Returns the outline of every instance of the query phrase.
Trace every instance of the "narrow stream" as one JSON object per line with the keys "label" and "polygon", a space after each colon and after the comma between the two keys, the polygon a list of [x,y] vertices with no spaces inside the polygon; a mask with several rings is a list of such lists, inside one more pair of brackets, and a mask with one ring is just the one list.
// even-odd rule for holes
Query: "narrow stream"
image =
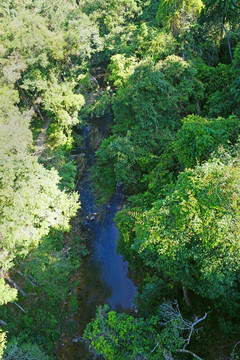
{"label": "narrow stream", "polygon": [[[98,264],[100,268],[100,277],[103,287],[109,288],[110,292],[106,301],[113,310],[121,311],[131,309],[133,306],[133,298],[136,292],[136,289],[132,281],[128,277],[128,264],[121,255],[117,254],[117,242],[119,235],[118,230],[114,222],[114,218],[117,212],[121,207],[125,197],[120,192],[116,192],[110,203],[101,210],[101,215],[102,219],[96,217],[95,220],[87,221],[85,225],[93,232],[91,255],[89,261],[95,264]],[[88,179],[86,179],[80,193],[82,204],[82,209],[85,214],[89,214],[96,213],[98,209],[96,207],[93,196],[90,189]]]}
{"label": "narrow stream", "polygon": [[[80,270],[79,275],[78,304],[79,311],[76,317],[78,331],[78,335],[81,337],[87,324],[95,315],[97,305],[108,304],[112,310],[130,312],[133,308],[134,295],[136,294],[136,288],[133,282],[128,276],[128,264],[116,251],[119,234],[118,230],[114,222],[114,218],[117,212],[122,206],[125,199],[121,189],[116,189],[116,193],[108,204],[98,209],[91,188],[89,169],[79,185],[79,189],[82,211],[82,215],[85,220],[83,225],[84,232],[88,234],[90,254],[84,265]],[[87,360],[95,358],[81,341],[73,342],[67,345],[62,354],[61,359],[76,360]],[[84,143],[80,150],[85,152],[89,168],[94,162],[94,154],[89,136],[90,131],[90,127],[84,127],[83,131]],[[101,122],[109,121],[109,117],[98,121],[101,131]]]}

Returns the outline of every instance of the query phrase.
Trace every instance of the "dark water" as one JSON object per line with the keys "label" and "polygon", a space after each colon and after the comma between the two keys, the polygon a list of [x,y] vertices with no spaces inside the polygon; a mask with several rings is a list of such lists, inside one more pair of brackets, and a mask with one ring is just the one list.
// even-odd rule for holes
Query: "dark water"
{"label": "dark water", "polygon": [[[102,220],[98,219],[94,220],[91,222],[86,222],[86,226],[93,232],[92,249],[90,261],[95,264],[98,264],[100,270],[99,277],[104,287],[109,289],[111,293],[106,300],[106,303],[110,305],[111,309],[121,311],[125,309],[131,309],[133,306],[133,298],[136,292],[136,289],[132,281],[128,277],[128,264],[121,255],[117,254],[117,242],[119,235],[118,230],[114,222],[114,218],[124,199],[123,195],[116,192],[112,200],[102,211]],[[93,213],[97,211],[95,203],[87,181],[81,189],[82,208],[85,213]]]}
{"label": "dark water", "polygon": [[[114,218],[124,201],[124,195],[118,188],[115,194],[111,201],[103,207],[98,208],[92,193],[88,170],[79,187],[83,218],[85,219],[83,226],[83,231],[88,234],[90,254],[87,261],[81,269],[79,274],[78,305],[79,310],[76,317],[77,327],[77,336],[81,337],[85,328],[87,323],[95,316],[97,306],[105,304],[108,304],[112,310],[129,312],[133,307],[134,296],[136,293],[136,288],[133,282],[128,276],[128,264],[116,251],[119,234],[118,230],[114,222]],[[94,359],[94,356],[87,350],[87,346],[83,344],[81,341],[68,343],[62,351],[58,359],[81,360]],[[94,161],[94,152],[91,148],[89,137],[90,127],[83,128],[84,148],[79,150],[86,152],[87,159],[90,166]],[[95,217],[93,220],[88,219],[91,215]],[[96,216],[91,214],[97,213]]]}

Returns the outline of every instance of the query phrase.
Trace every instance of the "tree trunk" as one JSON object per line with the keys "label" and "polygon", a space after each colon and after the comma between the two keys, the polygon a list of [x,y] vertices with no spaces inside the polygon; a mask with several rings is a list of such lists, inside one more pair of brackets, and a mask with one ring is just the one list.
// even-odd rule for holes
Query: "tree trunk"
{"label": "tree trunk", "polygon": [[188,294],[187,290],[184,285],[184,281],[182,278],[182,287],[184,298],[186,303],[190,308],[191,304],[188,296]]}
{"label": "tree trunk", "polygon": [[6,277],[6,280],[14,286],[25,298],[26,294],[13,280],[8,277]]}
{"label": "tree trunk", "polygon": [[221,25],[223,25],[223,29],[225,33],[226,39],[227,37],[228,47],[229,53],[231,61],[232,63],[233,59],[232,52],[231,48],[230,37],[225,27],[224,23]]}

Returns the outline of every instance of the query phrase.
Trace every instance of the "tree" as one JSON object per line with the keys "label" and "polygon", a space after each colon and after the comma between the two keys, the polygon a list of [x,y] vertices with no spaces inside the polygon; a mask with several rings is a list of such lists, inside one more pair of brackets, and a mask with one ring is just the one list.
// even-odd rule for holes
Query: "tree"
{"label": "tree", "polygon": [[[137,66],[133,75],[129,78],[124,87],[119,90],[116,97],[114,98],[113,107],[115,115],[116,128],[119,133],[125,133],[131,129],[132,135],[140,144],[149,143],[149,139],[153,139],[158,134],[159,130],[164,128],[175,129],[179,127],[180,119],[182,117],[190,112],[197,112],[197,97],[200,98],[202,94],[202,84],[195,77],[196,71],[193,65],[189,62],[184,61],[175,55],[170,55],[164,61],[160,61],[155,65],[144,61]],[[135,136],[136,131],[140,132],[141,136]],[[131,103],[128,99],[132,99]]]}
{"label": "tree", "polygon": [[[240,9],[238,0],[225,0],[221,1],[217,0],[204,0],[205,7],[204,12],[203,20],[208,24],[209,29],[215,28],[218,33],[218,36],[225,41],[229,52],[229,57],[228,61],[233,62],[232,45],[232,38],[234,38],[234,31],[238,32],[239,18]],[[215,37],[216,39],[216,32]]]}
{"label": "tree", "polygon": [[81,7],[84,12],[95,22],[99,25],[100,33],[104,40],[104,54],[103,54],[105,58],[117,53],[121,52],[122,46],[120,41],[121,37],[126,35],[126,31],[129,22],[134,20],[137,16],[141,14],[141,7],[138,1],[134,0],[118,0],[120,1],[112,0],[85,0],[81,2]]}
{"label": "tree", "polygon": [[52,125],[50,129],[52,133],[52,145],[71,147],[73,140],[71,136],[71,128],[79,122],[78,113],[84,103],[83,95],[76,93],[77,80],[72,78],[73,73],[75,75],[84,68],[83,64],[95,52],[101,48],[101,42],[97,26],[81,10],[74,1],[59,4],[54,0],[50,3],[43,0],[25,2],[12,0],[11,5],[3,4],[4,16],[0,19],[1,27],[6,30],[0,34],[0,41],[1,55],[0,64],[4,82],[10,86],[18,89],[20,97],[25,107],[34,109],[43,121],[42,111],[52,117]]}
{"label": "tree", "polygon": [[239,119],[235,116],[231,116],[227,119],[222,118],[214,119],[208,119],[192,115],[190,115],[182,120],[183,125],[177,134],[177,139],[175,143],[175,149],[176,155],[184,168],[193,167],[198,163],[198,164],[205,160],[207,160],[212,152],[216,151],[219,145],[226,146],[236,143],[239,133]]}
{"label": "tree", "polygon": [[6,283],[2,277],[0,280],[0,292],[1,296],[0,301],[0,306],[1,306],[8,303],[9,302],[13,302],[17,297],[17,289],[14,289],[12,288],[7,284]]}
{"label": "tree", "polygon": [[[0,86],[1,105],[0,130],[1,128],[0,145],[0,212],[1,216],[0,225],[0,231],[1,235],[0,242],[1,296],[2,304],[15,300],[17,291],[4,282],[3,278],[14,264],[15,257],[24,257],[41,242],[44,235],[48,234],[51,228],[55,228],[65,230],[69,230],[69,220],[76,212],[79,206],[78,201],[78,196],[76,193],[68,194],[64,191],[60,190],[58,185],[60,178],[55,169],[47,170],[39,163],[37,157],[30,154],[30,150],[32,146],[32,137],[29,128],[29,124],[30,118],[28,113],[21,114],[15,104],[19,99],[15,90]],[[7,103],[7,96],[9,100]]]}
{"label": "tree", "polygon": [[111,57],[111,62],[109,66],[109,70],[111,71],[111,76],[110,74],[109,80],[113,82],[113,85],[118,88],[119,88],[128,80],[129,76],[133,74],[135,69],[137,65],[137,59],[133,57],[127,58],[122,54],[118,54]]}
{"label": "tree", "polygon": [[[155,167],[161,155],[165,150],[173,134],[180,126],[182,117],[192,112],[197,112],[197,101],[202,95],[202,83],[195,78],[196,70],[192,64],[176,56],[172,55],[155,65],[147,60],[139,63],[135,68],[134,74],[130,75],[118,91],[113,100],[113,107],[115,118],[113,134],[108,140],[103,142],[102,146],[97,153],[98,160],[93,170],[95,178],[101,173],[101,179],[97,186],[99,191],[111,194],[115,187],[116,181],[120,181],[131,194],[145,190],[147,186],[147,176]],[[118,71],[112,75],[118,81]]]}
{"label": "tree", "polygon": [[98,307],[96,316],[87,327],[84,334],[84,338],[90,342],[90,347],[95,349],[97,355],[104,355],[108,360],[139,359],[165,359],[164,353],[170,355],[175,352],[176,349],[183,344],[183,340],[181,337],[181,332],[178,326],[178,319],[174,319],[173,323],[161,331],[158,332],[158,322],[161,320],[159,316],[144,320],[143,318],[136,319],[132,316],[123,313],[119,314],[113,311],[109,311],[109,307],[105,305],[104,307]]}
{"label": "tree", "polygon": [[4,350],[3,360],[49,360],[49,358],[42,350],[37,344],[25,343],[21,344],[21,342],[17,339],[12,339],[8,344],[5,351]]}
{"label": "tree", "polygon": [[227,117],[232,114],[236,113],[236,101],[234,101],[234,97],[231,89],[232,89],[234,81],[237,78],[231,65],[221,64],[221,63],[214,67],[206,65],[203,61],[198,61],[198,78],[203,82],[204,86],[204,96],[202,100],[203,105],[202,107],[202,112],[205,116],[212,117],[216,117],[220,116]]}
{"label": "tree", "polygon": [[226,307],[227,302],[236,305],[237,288],[239,265],[239,230],[238,207],[240,196],[238,155],[232,157],[228,154],[223,154],[218,158],[213,158],[204,164],[193,169],[188,169],[179,175],[174,191],[163,200],[157,201],[149,211],[131,215],[137,219],[134,227],[136,234],[132,247],[139,255],[146,265],[156,270],[166,278],[171,280],[180,285],[183,280],[185,287],[206,298],[217,300],[219,305],[223,302]]}
{"label": "tree", "polygon": [[68,230],[68,220],[75,214],[78,207],[77,200],[77,194],[72,194],[68,195],[58,189],[59,176],[53,168],[51,171],[45,169],[42,165],[38,164],[37,159],[29,155],[22,156],[20,155],[6,156],[1,155],[0,170],[1,187],[0,191],[1,197],[0,209],[1,213],[0,229],[1,235],[1,268],[7,270],[16,256],[24,256],[33,248],[37,246],[43,236],[47,234],[51,227]]}
{"label": "tree", "polygon": [[27,152],[30,148],[32,143],[32,134],[29,128],[29,123],[31,118],[32,112],[25,112],[21,114],[18,108],[15,104],[19,102],[18,92],[6,86],[0,86],[0,95],[1,103],[0,108],[1,112],[0,117],[0,149],[1,155],[11,156],[11,154],[23,154]]}
{"label": "tree", "polygon": [[6,349],[6,333],[2,332],[1,328],[0,331],[0,357],[1,359],[3,354],[5,347]]}
{"label": "tree", "polygon": [[142,359],[175,360],[178,353],[187,353],[199,360],[203,360],[192,352],[186,349],[190,342],[192,335],[197,331],[196,326],[207,317],[207,313],[201,318],[195,317],[193,321],[189,321],[183,318],[179,309],[177,302],[165,302],[159,308],[158,315],[146,319],[140,318],[136,319],[132,316],[123,313],[118,315],[115,311],[110,311],[108,306],[98,307],[96,317],[88,324],[83,336],[90,344],[90,348],[94,349],[97,355],[104,355],[108,360]]}
{"label": "tree", "polygon": [[79,122],[78,114],[85,102],[84,97],[80,94],[75,94],[73,90],[75,85],[67,82],[58,83],[56,76],[52,75],[49,82],[48,80],[48,88],[44,91],[43,98],[43,102],[45,110],[48,111],[49,115],[55,121],[50,127],[51,134],[50,139],[54,147],[62,146],[64,145],[67,147],[71,148],[73,142],[72,133],[72,127],[78,124]]}
{"label": "tree", "polygon": [[112,0],[106,0],[108,1],[100,0],[95,1],[93,0],[87,1],[85,0],[82,5],[85,12],[89,15],[93,16],[97,18],[100,25],[100,29],[102,34],[108,34],[112,32],[122,30],[121,27],[125,25],[126,21],[132,19],[137,13],[141,11],[141,7],[139,8],[135,0],[122,0],[118,1]]}
{"label": "tree", "polygon": [[170,28],[175,35],[188,29],[193,23],[196,18],[200,13],[204,5],[202,0],[180,0],[176,1],[172,0],[161,0],[159,6],[156,17],[159,24],[167,28]]}

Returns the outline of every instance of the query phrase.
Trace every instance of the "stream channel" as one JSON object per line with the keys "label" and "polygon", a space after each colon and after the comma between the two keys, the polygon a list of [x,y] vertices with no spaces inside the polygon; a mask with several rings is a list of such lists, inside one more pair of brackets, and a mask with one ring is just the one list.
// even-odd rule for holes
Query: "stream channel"
{"label": "stream channel", "polygon": [[[77,324],[78,335],[80,340],[87,323],[95,316],[97,305],[108,304],[112,310],[119,312],[125,311],[129,313],[133,308],[134,295],[136,294],[136,287],[133,282],[128,276],[128,264],[121,255],[117,254],[117,242],[119,235],[118,230],[114,222],[114,218],[116,214],[122,207],[126,199],[121,188],[117,187],[114,195],[109,203],[101,207],[97,207],[94,196],[91,189],[91,183],[89,175],[89,170],[95,161],[94,156],[94,148],[90,136],[91,130],[90,126],[85,126],[82,130],[83,144],[74,154],[79,154],[84,153],[86,158],[87,166],[84,176],[78,185],[78,190],[80,194],[82,218],[84,219],[82,227],[88,239],[90,254],[80,269],[78,296],[78,313],[75,319]],[[61,359],[72,360],[84,360],[95,359],[94,355],[90,353],[87,346],[85,345],[76,337],[75,341],[68,342],[62,352]],[[112,115],[107,114],[100,118],[92,120],[91,125],[96,127],[101,137],[106,137],[108,132],[108,128],[112,120]]]}

